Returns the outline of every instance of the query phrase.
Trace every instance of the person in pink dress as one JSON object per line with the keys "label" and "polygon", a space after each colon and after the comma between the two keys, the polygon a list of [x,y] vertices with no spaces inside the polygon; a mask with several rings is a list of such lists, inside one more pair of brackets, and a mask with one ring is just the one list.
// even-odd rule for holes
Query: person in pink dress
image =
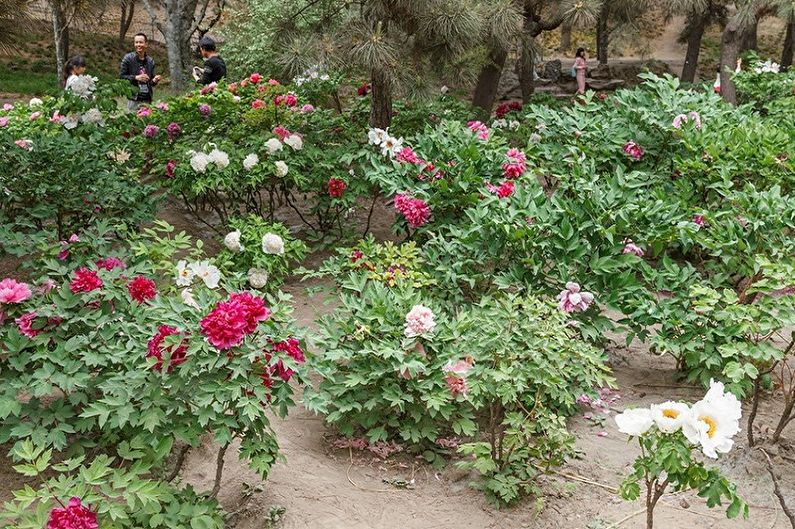
{"label": "person in pink dress", "polygon": [[574,67],[576,72],[577,90],[577,94],[584,94],[586,87],[586,81],[585,81],[587,66],[585,48],[578,48],[576,52]]}

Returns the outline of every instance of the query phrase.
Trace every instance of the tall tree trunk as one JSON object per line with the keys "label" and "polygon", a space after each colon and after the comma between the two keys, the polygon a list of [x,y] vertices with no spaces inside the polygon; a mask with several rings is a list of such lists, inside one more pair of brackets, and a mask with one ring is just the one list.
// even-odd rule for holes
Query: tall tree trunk
{"label": "tall tree trunk", "polygon": [[392,117],[392,98],[390,85],[386,75],[381,69],[374,69],[372,72],[371,82],[372,96],[370,120],[370,126],[373,127],[384,129],[390,126]]}
{"label": "tall tree trunk", "polygon": [[740,40],[739,53],[742,53],[751,50],[758,50],[758,28],[759,18],[757,18],[743,29]]}
{"label": "tall tree trunk", "polygon": [[135,0],[121,0],[120,5],[120,15],[119,38],[119,49],[125,49],[125,39],[133,18],[135,9]]}
{"label": "tall tree trunk", "polygon": [[597,35],[596,39],[597,49],[597,57],[599,65],[607,65],[608,59],[609,33],[608,23],[609,17],[609,12],[608,1],[605,1],[600,11],[597,21]]}
{"label": "tall tree trunk", "polygon": [[528,104],[535,91],[535,55],[533,47],[534,40],[534,36],[526,35],[522,47],[521,55],[518,66],[520,85],[523,103]]}
{"label": "tall tree trunk", "polygon": [[180,2],[177,0],[166,0],[165,5],[164,35],[167,53],[171,88],[176,91],[182,90],[186,87],[185,75],[183,69],[185,62],[183,55],[185,48],[184,44],[186,27],[189,21],[184,20],[185,17],[180,8]]}
{"label": "tall tree trunk", "polygon": [[736,87],[732,79],[735,69],[742,30],[739,27],[739,22],[736,16],[732,16],[725,28],[722,36],[721,45],[720,70],[721,94],[723,99],[730,104],[737,105]]}
{"label": "tall tree trunk", "polygon": [[709,10],[699,13],[691,13],[688,23],[687,46],[686,55],[681,77],[682,81],[691,83],[695,81],[702,38],[710,19]]}
{"label": "tall tree trunk", "polygon": [[493,49],[490,51],[489,60],[482,68],[479,74],[473,97],[473,105],[482,109],[490,113],[497,94],[502,72],[507,58],[507,51],[502,49]]}
{"label": "tall tree trunk", "polygon": [[783,49],[780,63],[782,68],[788,69],[792,65],[793,59],[793,41],[795,38],[795,20],[788,23],[784,41]]}
{"label": "tall tree trunk", "polygon": [[69,31],[66,16],[59,2],[53,0],[50,2],[52,14],[53,28],[56,58],[56,66],[58,82],[62,88],[65,83],[65,66],[68,59],[69,49]]}
{"label": "tall tree trunk", "polygon": [[559,48],[559,51],[564,52],[570,50],[571,48],[572,27],[571,23],[564,23],[561,28],[561,40]]}

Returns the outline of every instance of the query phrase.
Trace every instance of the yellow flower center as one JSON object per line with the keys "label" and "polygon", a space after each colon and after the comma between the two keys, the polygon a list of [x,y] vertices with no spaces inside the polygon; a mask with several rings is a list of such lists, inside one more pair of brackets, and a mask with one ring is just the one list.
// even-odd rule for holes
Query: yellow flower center
{"label": "yellow flower center", "polygon": [[662,412],[663,417],[665,417],[671,419],[677,419],[680,414],[680,412],[674,409],[663,409]]}
{"label": "yellow flower center", "polygon": [[712,418],[705,416],[700,416],[698,420],[705,422],[709,427],[707,434],[710,439],[714,436],[717,426],[716,422]]}

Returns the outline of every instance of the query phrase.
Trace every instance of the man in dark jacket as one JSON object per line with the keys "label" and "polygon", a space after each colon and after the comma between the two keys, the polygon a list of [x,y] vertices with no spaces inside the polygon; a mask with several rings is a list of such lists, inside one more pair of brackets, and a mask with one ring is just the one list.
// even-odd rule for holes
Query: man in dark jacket
{"label": "man in dark jacket", "polygon": [[128,110],[136,110],[140,103],[152,103],[153,87],[159,83],[161,76],[155,74],[155,63],[153,58],[147,55],[148,42],[145,34],[139,33],[134,36],[134,51],[127,54],[122,58],[119,77],[129,81],[137,89],[137,93],[128,101]]}
{"label": "man in dark jacket", "polygon": [[203,36],[199,43],[201,53],[203,58],[205,59],[204,68],[196,67],[193,70],[193,77],[199,84],[206,85],[221,80],[226,74],[226,68],[225,63],[216,50],[216,44],[214,40],[207,36]]}

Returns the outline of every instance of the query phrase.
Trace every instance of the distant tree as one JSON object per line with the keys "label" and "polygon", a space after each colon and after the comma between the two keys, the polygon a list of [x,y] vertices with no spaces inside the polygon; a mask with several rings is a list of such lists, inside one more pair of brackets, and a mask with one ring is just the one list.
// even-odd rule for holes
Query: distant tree
{"label": "distant tree", "polygon": [[70,36],[70,28],[73,22],[78,19],[84,19],[94,13],[101,11],[107,5],[107,0],[47,0],[51,12],[53,27],[53,34],[56,57],[56,72],[59,83],[63,85],[65,81],[64,69],[69,56]]}
{"label": "distant tree", "polygon": [[596,21],[597,31],[596,41],[597,47],[597,58],[600,66],[608,64],[608,51],[610,43],[615,33],[621,29],[634,26],[642,15],[650,8],[658,4],[650,0],[601,0],[601,4]]}
{"label": "distant tree", "polygon": [[679,42],[688,44],[681,77],[683,81],[694,82],[698,66],[700,51],[703,35],[709,26],[716,23],[725,26],[726,20],[726,0],[668,0],[664,6],[668,15],[684,15],[686,19],[686,24],[679,37]]}
{"label": "distant tree", "polygon": [[119,49],[124,49],[126,45],[125,39],[134,16],[135,10],[136,0],[120,0],[119,4],[120,10],[119,40],[118,43]]}
{"label": "distant tree", "polygon": [[30,0],[0,0],[0,50],[10,52],[16,48],[16,44],[20,42],[30,25],[31,21],[28,10],[30,5]]}

